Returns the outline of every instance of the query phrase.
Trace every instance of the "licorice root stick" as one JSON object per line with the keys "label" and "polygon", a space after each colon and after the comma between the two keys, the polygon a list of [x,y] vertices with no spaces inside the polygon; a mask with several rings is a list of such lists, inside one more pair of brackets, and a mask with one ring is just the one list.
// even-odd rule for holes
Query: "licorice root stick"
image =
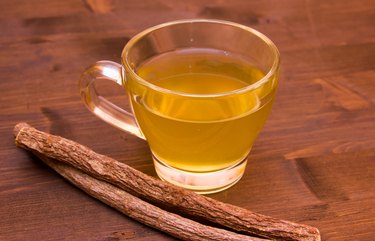
{"label": "licorice root stick", "polygon": [[16,144],[21,147],[35,151],[49,157],[70,165],[96,178],[110,183],[135,196],[161,207],[167,207],[178,210],[182,214],[216,223],[224,227],[247,234],[276,240],[313,241],[320,241],[320,235],[318,229],[310,226],[279,219],[256,213],[249,210],[215,200],[193,192],[159,180],[147,175],[109,157],[99,154],[88,148],[73,141],[64,138],[39,131],[25,123],[20,123],[15,126],[14,131],[16,138]]}

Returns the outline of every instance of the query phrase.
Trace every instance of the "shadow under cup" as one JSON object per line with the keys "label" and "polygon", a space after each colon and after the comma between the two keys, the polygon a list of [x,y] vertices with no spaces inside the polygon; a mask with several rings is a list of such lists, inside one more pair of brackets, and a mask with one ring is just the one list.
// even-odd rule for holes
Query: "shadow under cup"
{"label": "shadow under cup", "polygon": [[[236,183],[242,176],[245,170],[248,156],[254,142],[269,115],[277,86],[279,66],[279,53],[274,44],[264,35],[250,28],[230,22],[214,20],[185,20],[166,23],[143,31],[130,40],[125,47],[122,54],[122,84],[129,95],[136,124],[130,124],[133,129],[115,122],[121,122],[121,118],[103,118],[101,108],[90,108],[93,112],[106,121],[120,128],[147,140],[152,153],[156,172],[161,179],[182,187],[201,193],[214,193],[225,189]],[[88,103],[86,90],[86,105]]]}

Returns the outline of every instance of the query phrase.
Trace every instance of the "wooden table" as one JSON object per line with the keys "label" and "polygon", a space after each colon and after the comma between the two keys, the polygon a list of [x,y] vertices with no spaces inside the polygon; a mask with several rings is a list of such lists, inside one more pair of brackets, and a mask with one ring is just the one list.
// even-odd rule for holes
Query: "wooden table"
{"label": "wooden table", "polygon": [[[146,0],[117,1],[93,0],[41,0],[35,1],[1,1],[0,16],[0,114],[0,240],[175,240],[169,236],[134,221],[85,194],[64,180],[30,153],[15,147],[12,129],[17,122],[26,121],[40,129],[72,139],[88,146],[98,152],[112,157],[148,174],[155,176],[147,143],[107,125],[84,108],[78,93],[78,78],[85,67],[98,60],[105,59],[119,61],[122,48],[129,38],[147,27],[171,20],[186,18],[216,18],[238,22],[252,27],[266,34],[276,43],[282,55],[282,69],[277,97],[270,117],[255,145],[244,178],[233,187],[211,197],[265,214],[315,226],[320,229],[323,240],[374,240],[375,232],[375,8],[373,0],[337,0],[205,1]],[[111,85],[104,85],[105,96],[120,104],[126,98],[121,89]]]}

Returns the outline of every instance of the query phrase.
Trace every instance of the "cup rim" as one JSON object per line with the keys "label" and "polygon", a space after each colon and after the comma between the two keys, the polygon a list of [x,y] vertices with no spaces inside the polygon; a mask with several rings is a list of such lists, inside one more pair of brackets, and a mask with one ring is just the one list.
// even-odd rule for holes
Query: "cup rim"
{"label": "cup rim", "polygon": [[[159,92],[176,95],[190,97],[219,97],[243,93],[256,89],[265,84],[270,80],[273,75],[278,71],[280,64],[280,54],[276,46],[267,36],[260,32],[250,27],[237,23],[229,21],[224,20],[212,19],[184,19],[182,20],[177,20],[164,23],[156,25],[152,27],[146,29],[137,34],[127,42],[125,46],[122,51],[121,58],[121,62],[125,69],[124,71],[130,72],[130,73],[138,82]],[[244,87],[237,89],[229,91],[211,94],[198,94],[175,91],[158,86],[147,81],[138,75],[133,69],[130,65],[128,58],[128,54],[132,46],[143,37],[150,33],[154,31],[168,26],[181,24],[192,23],[210,23],[221,24],[230,26],[240,28],[257,36],[267,44],[270,48],[275,57],[273,61],[272,66],[269,71],[265,74],[263,78],[254,83]]]}

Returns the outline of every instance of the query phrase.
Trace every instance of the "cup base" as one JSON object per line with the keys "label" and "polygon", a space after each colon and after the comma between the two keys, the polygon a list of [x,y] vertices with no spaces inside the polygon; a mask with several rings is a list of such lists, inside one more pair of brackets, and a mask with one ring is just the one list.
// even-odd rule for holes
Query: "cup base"
{"label": "cup base", "polygon": [[209,194],[218,192],[226,189],[232,186],[240,180],[244,173],[246,167],[247,161],[247,157],[240,161],[236,164],[228,168],[217,171],[201,173],[195,172],[189,172],[174,168],[161,161],[153,155],[153,158],[156,172],[160,179],[181,187],[188,189],[200,194]]}

